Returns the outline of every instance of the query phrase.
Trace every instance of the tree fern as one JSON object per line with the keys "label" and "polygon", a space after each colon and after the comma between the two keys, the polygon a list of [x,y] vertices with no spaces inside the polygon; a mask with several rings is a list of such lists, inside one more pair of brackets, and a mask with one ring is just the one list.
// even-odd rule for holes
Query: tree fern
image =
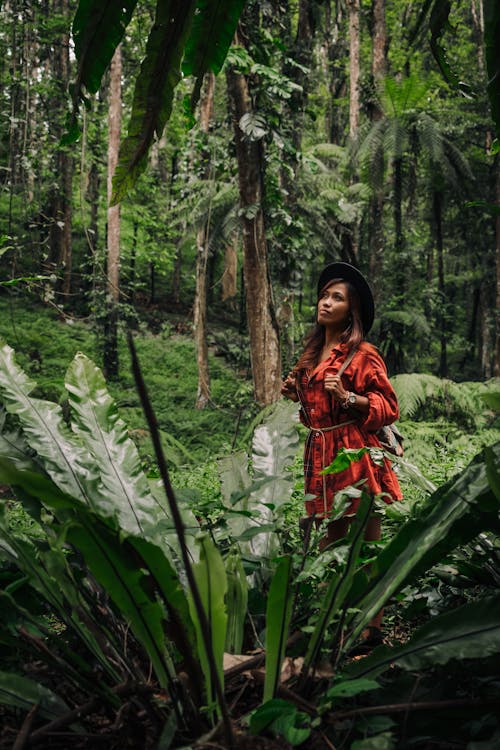
{"label": "tree fern", "polygon": [[432,416],[450,418],[460,423],[475,425],[480,411],[478,407],[478,400],[473,397],[467,383],[460,384],[425,373],[397,374],[392,380],[399,402],[401,417],[408,419],[424,415],[430,416],[428,411],[432,411]]}

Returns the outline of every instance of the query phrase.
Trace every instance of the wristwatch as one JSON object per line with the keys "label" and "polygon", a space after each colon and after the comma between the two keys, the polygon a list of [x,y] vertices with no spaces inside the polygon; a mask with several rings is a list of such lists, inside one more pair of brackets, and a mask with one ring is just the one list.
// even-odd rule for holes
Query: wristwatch
{"label": "wristwatch", "polygon": [[347,409],[355,405],[357,401],[356,396],[357,395],[352,392],[348,392],[342,404],[343,409]]}

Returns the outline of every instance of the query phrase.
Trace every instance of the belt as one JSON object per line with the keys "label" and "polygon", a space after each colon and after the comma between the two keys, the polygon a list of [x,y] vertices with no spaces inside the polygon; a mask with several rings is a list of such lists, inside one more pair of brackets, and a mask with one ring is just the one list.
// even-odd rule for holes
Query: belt
{"label": "belt", "polygon": [[[348,420],[326,427],[319,427],[307,426],[311,433],[315,432],[322,436],[322,459],[323,469],[326,468],[326,446],[325,433],[341,428],[347,425],[354,424],[358,420]],[[323,473],[322,478],[323,490],[324,516],[326,519],[327,515],[326,475]]]}

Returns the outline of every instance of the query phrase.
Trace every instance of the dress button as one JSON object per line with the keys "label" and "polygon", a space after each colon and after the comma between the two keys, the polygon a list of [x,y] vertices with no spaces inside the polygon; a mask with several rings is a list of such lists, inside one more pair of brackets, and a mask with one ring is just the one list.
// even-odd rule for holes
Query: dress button
{"label": "dress button", "polygon": [[315,434],[315,437],[319,437],[320,435],[319,431],[318,433],[317,431]]}

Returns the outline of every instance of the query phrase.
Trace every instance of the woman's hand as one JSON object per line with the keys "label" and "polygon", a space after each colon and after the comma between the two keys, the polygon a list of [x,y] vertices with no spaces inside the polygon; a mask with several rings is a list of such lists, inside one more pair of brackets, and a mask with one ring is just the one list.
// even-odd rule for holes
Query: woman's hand
{"label": "woman's hand", "polygon": [[324,387],[333,397],[337,401],[343,403],[347,397],[348,393],[344,388],[342,384],[341,377],[337,375],[327,374],[326,373],[324,381]]}
{"label": "woman's hand", "polygon": [[296,387],[296,379],[295,374],[289,373],[282,383],[281,394],[286,398],[296,402],[299,400]]}

